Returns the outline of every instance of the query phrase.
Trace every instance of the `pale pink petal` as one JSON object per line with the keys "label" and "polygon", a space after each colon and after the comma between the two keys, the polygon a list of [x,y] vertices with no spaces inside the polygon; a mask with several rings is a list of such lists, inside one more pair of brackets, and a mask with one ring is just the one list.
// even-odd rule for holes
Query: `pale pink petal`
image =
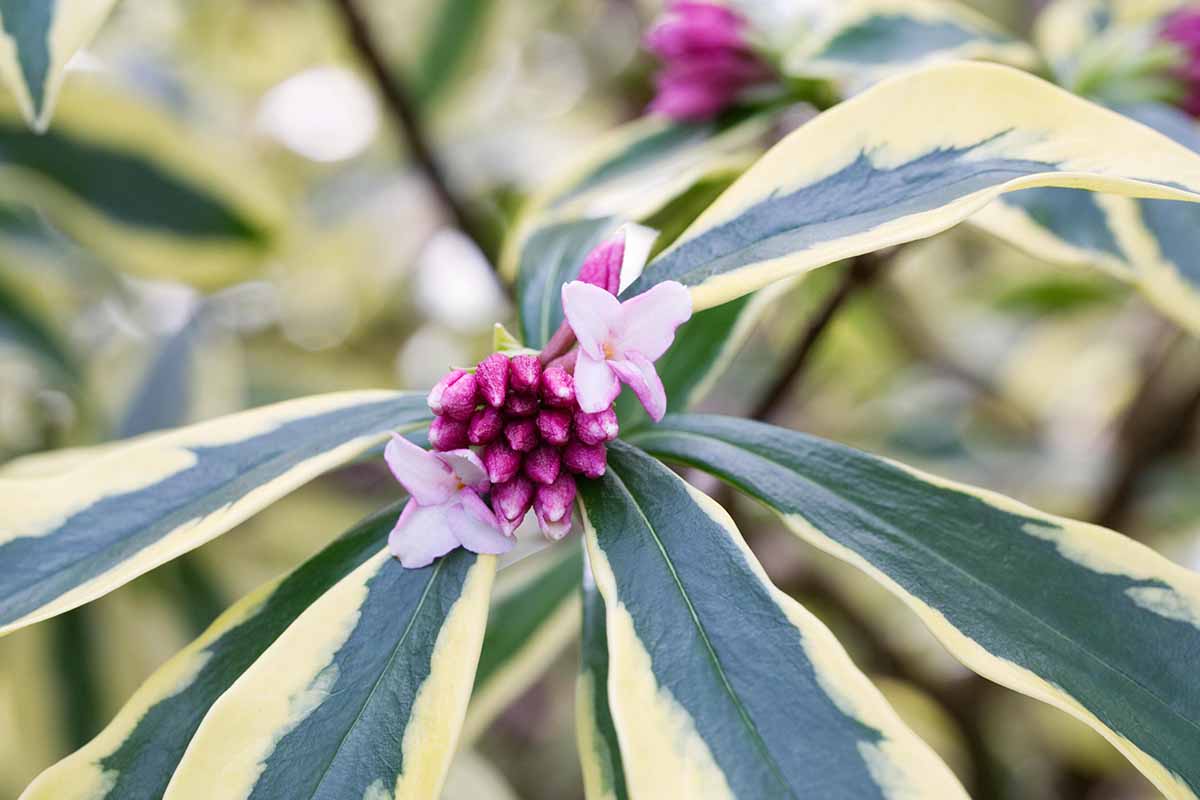
{"label": "pale pink petal", "polygon": [[692,311],[691,293],[680,283],[673,281],[664,281],[621,305],[621,319],[617,328],[617,343],[621,353],[616,358],[635,350],[651,361],[657,360],[670,346],[674,338],[675,329],[690,318]]}
{"label": "pale pink petal", "polygon": [[440,505],[423,507],[410,499],[388,538],[389,552],[400,560],[403,567],[416,568],[427,566],[435,559],[451,551],[460,544],[459,538],[451,528],[445,513],[447,507]]}
{"label": "pale pink petal", "polygon": [[457,490],[457,483],[451,470],[439,456],[428,452],[398,435],[394,435],[385,448],[384,458],[394,476],[420,505],[432,506],[447,502]]}
{"label": "pale pink petal", "polygon": [[470,551],[483,554],[498,554],[508,552],[515,544],[515,537],[506,536],[495,521],[489,523],[479,519],[462,505],[455,505],[448,508],[446,514],[451,527],[461,544]]}
{"label": "pale pink petal", "polygon": [[619,393],[620,387],[616,376],[606,361],[593,359],[585,352],[580,354],[576,365],[574,378],[576,398],[581,409],[586,412],[591,413],[602,411],[611,405]]}
{"label": "pale pink petal", "polygon": [[613,295],[603,289],[581,281],[570,281],[562,287],[562,302],[565,316],[580,345],[582,352],[597,360],[604,357],[604,347],[621,318],[621,304]]}
{"label": "pale pink petal", "polygon": [[610,366],[622,382],[630,386],[649,415],[655,422],[660,421],[665,414],[667,400],[664,387],[651,361],[647,359],[637,352],[631,352],[627,361],[609,361]]}
{"label": "pale pink petal", "polygon": [[494,526],[498,526],[498,519],[492,509],[482,499],[474,489],[462,489],[458,494],[458,500],[466,511],[478,521]]}
{"label": "pale pink petal", "polygon": [[[486,468],[480,458],[471,449],[460,449],[435,454],[462,484],[476,490],[486,491],[489,484]],[[456,491],[458,486],[453,486]]]}

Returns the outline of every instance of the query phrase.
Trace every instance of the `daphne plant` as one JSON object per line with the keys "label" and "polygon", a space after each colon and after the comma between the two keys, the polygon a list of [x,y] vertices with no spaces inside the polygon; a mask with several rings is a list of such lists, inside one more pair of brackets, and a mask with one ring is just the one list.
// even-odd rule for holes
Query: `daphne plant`
{"label": "daphne plant", "polygon": [[[436,798],[457,745],[478,731],[571,634],[583,639],[575,717],[589,798],[966,797],[957,777],[903,721],[820,621],[771,582],[727,512],[667,464],[710,473],[773,511],[798,538],[858,568],[905,604],[965,666],[998,683],[1063,709],[1106,737],[1169,798],[1200,797],[1200,694],[1193,668],[1200,656],[1200,577],[1116,532],[1037,511],[1014,500],[815,437],[742,418],[689,413],[688,407],[726,364],[765,297],[816,268],[940,233],[1009,194],[1030,190],[1095,191],[1179,210],[1200,201],[1200,155],[1136,121],[1012,67],[950,60],[883,79],[877,57],[861,82],[874,84],[793,131],[745,168],[741,139],[723,192],[694,195],[686,225],[652,243],[637,223],[658,213],[611,200],[674,175],[658,199],[670,206],[741,124],[756,124],[740,88],[726,114],[688,126],[654,119],[631,140],[623,134],[528,207],[506,261],[520,307],[520,337],[498,331],[496,351],[471,368],[451,369],[430,392],[348,392],[289,401],[146,437],[70,461],[66,470],[0,478],[0,632],[10,632],[86,603],[223,533],[309,480],[361,456],[385,460],[407,492],[285,576],[248,595],[149,679],[95,740],[38,776],[22,798]],[[944,11],[938,47],[905,49],[908,66],[954,53],[1029,55],[1030,48],[990,34],[967,14]],[[813,65],[808,79],[862,59],[850,30],[888,32],[856,11],[776,63]],[[495,571],[512,563],[534,523],[547,540],[533,578],[491,604]],[[660,53],[686,53],[706,35],[728,49],[729,17],[720,25],[659,32]],[[677,3],[672,13],[687,16],[700,4]],[[868,18],[898,17],[894,3]]]}

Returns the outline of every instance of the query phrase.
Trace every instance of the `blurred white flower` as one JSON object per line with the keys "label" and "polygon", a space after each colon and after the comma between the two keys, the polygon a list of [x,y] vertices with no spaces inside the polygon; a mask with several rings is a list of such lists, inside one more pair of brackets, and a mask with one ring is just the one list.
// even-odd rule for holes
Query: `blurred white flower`
{"label": "blurred white flower", "polygon": [[362,152],[373,140],[379,127],[379,113],[375,98],[361,80],[351,71],[338,67],[320,67],[303,71],[287,79],[267,92],[260,103],[256,121],[256,129],[298,154],[317,162],[332,162],[350,158]]}
{"label": "blurred white flower", "polygon": [[441,324],[458,332],[468,334],[490,331],[494,323],[507,315],[508,306],[494,274],[485,257],[469,239],[456,230],[442,229],[432,236],[419,256],[415,281],[416,299],[422,311]]}

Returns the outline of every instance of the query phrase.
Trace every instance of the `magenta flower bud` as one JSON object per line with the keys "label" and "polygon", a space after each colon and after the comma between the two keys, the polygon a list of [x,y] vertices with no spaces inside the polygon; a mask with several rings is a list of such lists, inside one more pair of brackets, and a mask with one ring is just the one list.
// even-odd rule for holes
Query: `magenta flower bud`
{"label": "magenta flower bud", "polygon": [[575,402],[575,393],[573,377],[562,368],[557,366],[550,366],[543,371],[541,379],[542,399],[545,404],[553,407],[564,408],[571,408]]}
{"label": "magenta flower bud", "polygon": [[510,392],[507,397],[504,404],[504,411],[509,415],[519,417],[532,417],[538,411],[538,401],[536,396],[514,392]]}
{"label": "magenta flower bud", "polygon": [[565,445],[570,440],[572,415],[568,410],[543,409],[539,413],[537,419],[537,429],[543,439],[550,444],[557,446]]}
{"label": "magenta flower bud", "polygon": [[463,370],[454,370],[442,379],[431,391],[427,401],[430,408],[436,415],[446,415],[458,420],[467,421],[477,406],[477,385],[475,376]]}
{"label": "magenta flower bud", "polygon": [[606,447],[602,444],[589,445],[577,440],[573,440],[565,447],[562,458],[563,463],[567,470],[591,478],[601,477],[606,471],[607,455]]}
{"label": "magenta flower bud", "polygon": [[524,468],[525,474],[536,483],[547,485],[553,483],[559,475],[561,466],[561,456],[558,449],[548,445],[542,445],[531,452],[525,457]]}
{"label": "magenta flower bud", "polygon": [[520,453],[530,452],[539,442],[534,418],[523,418],[508,422],[504,428],[504,436],[511,448]]}
{"label": "magenta flower bud", "polygon": [[513,478],[521,468],[522,456],[511,448],[502,440],[497,439],[485,447],[480,455],[489,480],[493,484],[503,483]]}
{"label": "magenta flower bud", "polygon": [[519,475],[504,483],[492,486],[491,493],[492,507],[498,518],[504,533],[511,536],[515,530],[521,523],[533,503],[535,494],[535,486],[528,478]]}
{"label": "magenta flower bud", "polygon": [[504,402],[508,391],[510,367],[509,358],[501,353],[493,353],[477,365],[475,375],[479,391],[484,401],[494,408],[499,408]]}
{"label": "magenta flower bud", "polygon": [[429,429],[429,440],[433,449],[439,451],[447,451],[465,448],[469,445],[468,428],[467,423],[444,416],[434,417]]}
{"label": "magenta flower bud", "polygon": [[615,411],[611,406],[605,410],[594,413],[588,413],[581,410],[576,411],[574,419],[576,435],[581,442],[588,445],[600,444],[615,439],[619,433],[619,422]]}
{"label": "magenta flower bud", "polygon": [[455,369],[445,375],[431,390],[427,398],[427,404],[431,411],[436,415],[440,415],[444,414],[443,398],[446,391],[449,387],[463,377],[467,373],[463,370],[459,369]]}
{"label": "magenta flower bud", "polygon": [[571,511],[576,493],[575,480],[568,474],[563,473],[552,484],[537,486],[533,507],[542,533],[548,538],[554,541],[562,539],[571,529]]}
{"label": "magenta flower bud", "polygon": [[486,407],[473,413],[467,429],[469,444],[478,446],[488,444],[496,438],[502,430],[504,422],[502,415],[496,408]]}
{"label": "magenta flower bud", "polygon": [[538,388],[541,375],[541,364],[537,355],[520,355],[510,358],[510,387],[513,391],[531,394],[535,394]]}
{"label": "magenta flower bud", "polygon": [[578,280],[594,285],[605,290],[614,295],[618,293],[621,269],[624,257],[625,239],[622,233],[598,245],[586,257],[579,273]]}

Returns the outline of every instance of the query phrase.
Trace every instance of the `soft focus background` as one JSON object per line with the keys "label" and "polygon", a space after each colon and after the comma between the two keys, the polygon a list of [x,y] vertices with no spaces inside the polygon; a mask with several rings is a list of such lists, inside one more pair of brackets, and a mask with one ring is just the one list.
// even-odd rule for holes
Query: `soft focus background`
{"label": "soft focus background", "polygon": [[[429,386],[450,365],[472,363],[490,350],[492,322],[511,320],[513,308],[490,267],[521,200],[608,128],[638,115],[650,96],[650,64],[637,43],[658,4],[633,0],[383,0],[361,3],[469,216],[482,250],[450,224],[351,45],[329,0],[160,0],[120,5],[89,52],[77,59],[49,137],[29,135],[4,98],[0,128],[0,463],[28,453],[92,445],[295,396],[349,388]],[[1115,526],[1191,568],[1200,568],[1200,461],[1193,405],[1200,347],[1147,307],[1129,288],[1096,272],[1048,267],[965,226],[904,249],[882,276],[852,298],[825,335],[801,384],[773,393],[773,378],[844,267],[824,269],[780,299],[704,407],[747,414],[770,396],[771,419],[1009,494],[1046,510]],[[15,797],[34,775],[96,734],[144,678],[240,595],[286,570],[398,492],[381,465],[364,461],[316,481],[225,536],[83,608],[0,640],[0,797]],[[1106,742],[1061,712],[968,676],[896,600],[846,567],[803,546],[754,505],[701,484],[727,501],[772,578],[823,618],[914,727],[987,798],[1143,798],[1157,795]],[[462,792],[480,770],[497,770],[517,798],[581,798],[571,707],[577,652],[568,647],[548,674],[490,727],[456,781]],[[972,4],[1015,32],[1024,33],[1038,4],[1024,0],[976,0]],[[74,199],[80,194],[136,225],[116,229]],[[197,188],[190,197],[162,203],[157,193],[181,180]],[[151,165],[121,156],[122,148],[156,154]]]}

